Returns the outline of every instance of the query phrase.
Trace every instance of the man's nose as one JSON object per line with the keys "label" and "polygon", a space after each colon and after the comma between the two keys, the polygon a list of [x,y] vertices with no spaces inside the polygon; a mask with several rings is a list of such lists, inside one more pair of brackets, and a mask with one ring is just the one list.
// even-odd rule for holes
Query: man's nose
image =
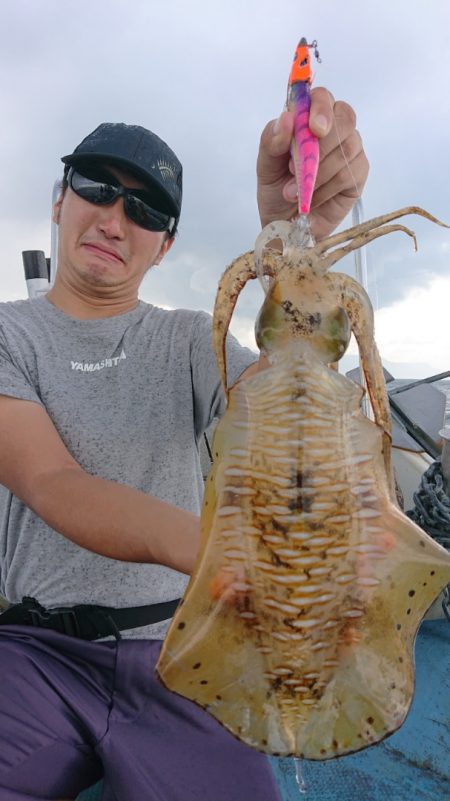
{"label": "man's nose", "polygon": [[123,198],[119,197],[113,203],[98,207],[99,212],[98,225],[99,229],[108,237],[113,238],[123,238],[125,234],[125,228],[127,220],[124,208],[124,203]]}

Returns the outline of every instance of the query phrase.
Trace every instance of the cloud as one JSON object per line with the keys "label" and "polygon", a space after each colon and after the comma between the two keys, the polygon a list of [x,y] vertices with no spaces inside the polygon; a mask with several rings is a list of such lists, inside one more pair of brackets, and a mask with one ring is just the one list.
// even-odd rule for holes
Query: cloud
{"label": "cloud", "polygon": [[[448,322],[450,295],[450,276],[436,276],[423,287],[412,288],[403,299],[388,306],[375,311],[375,338],[384,366],[397,378],[422,378],[450,370],[450,338]],[[343,363],[345,372],[358,364],[358,350],[356,342],[353,337]]]}
{"label": "cloud", "polygon": [[[376,312],[375,321],[376,338],[381,355],[386,360],[426,366],[429,375],[450,370],[450,337],[448,320],[450,311],[450,276],[434,277],[427,286],[412,289],[404,299]],[[407,377],[424,377],[415,372],[411,372]]]}
{"label": "cloud", "polygon": [[236,317],[232,322],[230,329],[231,333],[238,339],[240,343],[254,351],[257,351],[257,349],[254,332],[254,320],[244,317]]}
{"label": "cloud", "polygon": [[209,295],[217,290],[217,282],[215,278],[211,273],[211,269],[205,268],[195,270],[191,275],[189,284],[191,289],[196,293]]}

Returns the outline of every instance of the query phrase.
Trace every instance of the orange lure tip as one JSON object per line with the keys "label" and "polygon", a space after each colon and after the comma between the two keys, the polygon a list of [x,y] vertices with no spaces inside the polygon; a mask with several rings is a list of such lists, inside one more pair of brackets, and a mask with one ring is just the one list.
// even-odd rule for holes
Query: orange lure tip
{"label": "orange lure tip", "polygon": [[289,85],[301,81],[311,83],[312,79],[311,60],[309,50],[309,46],[306,39],[302,38],[297,46],[294,56],[293,62],[289,79]]}

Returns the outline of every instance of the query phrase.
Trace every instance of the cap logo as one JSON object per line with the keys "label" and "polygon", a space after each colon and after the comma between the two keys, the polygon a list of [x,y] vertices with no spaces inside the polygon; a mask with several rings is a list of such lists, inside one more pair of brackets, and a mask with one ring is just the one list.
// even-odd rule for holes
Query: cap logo
{"label": "cap logo", "polygon": [[175,176],[175,173],[173,168],[167,161],[163,160],[158,160],[157,164],[160,171],[161,175],[164,180],[171,179],[169,180],[174,180]]}

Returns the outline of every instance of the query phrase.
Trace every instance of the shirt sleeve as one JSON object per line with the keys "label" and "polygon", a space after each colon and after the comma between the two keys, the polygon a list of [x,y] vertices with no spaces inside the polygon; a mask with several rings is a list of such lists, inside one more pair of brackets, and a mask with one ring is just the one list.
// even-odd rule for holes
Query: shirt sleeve
{"label": "shirt sleeve", "polygon": [[[225,398],[222,388],[219,373],[213,348],[212,331],[212,316],[204,312],[198,312],[194,319],[191,347],[191,364],[194,405],[195,431],[199,438],[215,417],[221,416],[225,409]],[[259,358],[257,353],[241,345],[234,336],[228,333],[226,343],[228,386],[232,386],[244,371]]]}
{"label": "shirt sleeve", "polygon": [[0,395],[4,395],[23,400],[27,400],[36,402],[43,407],[43,404],[29,376],[26,365],[15,359],[11,353],[3,332],[0,328]]}

